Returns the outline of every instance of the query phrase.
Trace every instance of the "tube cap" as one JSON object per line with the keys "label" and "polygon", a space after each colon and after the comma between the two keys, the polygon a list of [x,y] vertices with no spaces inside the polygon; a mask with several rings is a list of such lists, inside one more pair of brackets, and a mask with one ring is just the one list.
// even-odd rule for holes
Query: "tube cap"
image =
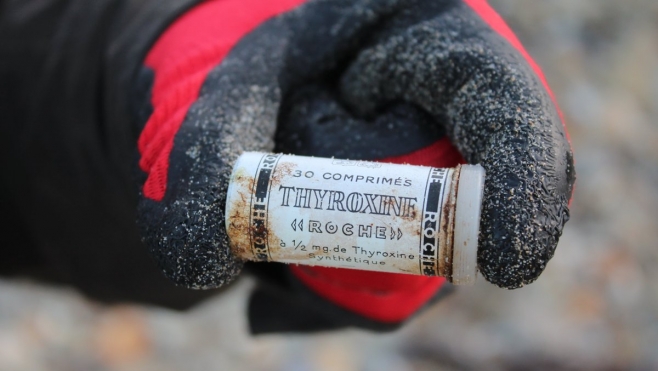
{"label": "tube cap", "polygon": [[479,165],[462,165],[456,202],[455,229],[454,233],[452,282],[457,285],[471,285],[475,282],[477,273],[477,253],[479,234],[481,207],[484,187],[485,169]]}

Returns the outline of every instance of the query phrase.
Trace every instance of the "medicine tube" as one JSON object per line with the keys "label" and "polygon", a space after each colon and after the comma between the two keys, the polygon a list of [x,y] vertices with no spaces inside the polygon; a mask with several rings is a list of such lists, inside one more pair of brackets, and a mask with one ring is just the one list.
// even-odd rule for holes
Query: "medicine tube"
{"label": "medicine tube", "polygon": [[444,277],[456,285],[474,284],[477,272],[477,248],[485,171],[480,165],[460,165],[454,168],[438,168],[364,161],[246,152],[239,157],[231,175],[226,204],[226,226],[233,254],[244,260],[276,262]]}

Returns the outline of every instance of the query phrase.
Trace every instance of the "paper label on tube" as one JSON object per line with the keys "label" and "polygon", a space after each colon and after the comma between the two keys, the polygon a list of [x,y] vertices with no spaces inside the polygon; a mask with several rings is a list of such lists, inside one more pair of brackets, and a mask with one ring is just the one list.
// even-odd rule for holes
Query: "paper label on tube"
{"label": "paper label on tube", "polygon": [[260,261],[271,261],[433,276],[450,276],[452,267],[452,246],[456,181],[460,169],[445,169],[364,161],[345,160],[248,152],[241,156],[234,167],[227,199],[227,227],[232,250],[244,259]]}

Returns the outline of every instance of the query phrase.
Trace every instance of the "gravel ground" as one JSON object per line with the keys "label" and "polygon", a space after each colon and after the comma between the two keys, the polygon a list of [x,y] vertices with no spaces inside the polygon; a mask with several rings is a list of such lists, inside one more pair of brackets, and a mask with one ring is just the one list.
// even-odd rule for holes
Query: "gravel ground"
{"label": "gravel ground", "polygon": [[498,9],[543,68],[565,113],[575,150],[578,179],[572,214],[554,259],[538,282],[517,291],[504,291],[481,280],[475,287],[465,289],[423,314],[399,332],[383,335],[349,331],[309,336],[269,336],[254,338],[247,335],[243,309],[251,281],[244,280],[227,293],[184,314],[153,308],[133,306],[105,307],[88,301],[73,291],[17,281],[0,281],[0,370],[141,370],[342,370],[444,370],[497,369],[527,370],[658,370],[658,270],[650,269],[658,264],[658,135],[658,3],[654,0],[556,0],[552,1],[492,0],[492,5]]}

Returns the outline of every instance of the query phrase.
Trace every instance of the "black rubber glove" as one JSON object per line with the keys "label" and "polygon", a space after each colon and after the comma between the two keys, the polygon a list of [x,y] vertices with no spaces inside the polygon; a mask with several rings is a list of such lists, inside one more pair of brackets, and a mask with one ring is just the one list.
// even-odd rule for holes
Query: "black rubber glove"
{"label": "black rubber glove", "polygon": [[[512,289],[534,281],[551,258],[565,222],[574,179],[571,151],[557,111],[545,87],[518,47],[492,29],[486,18],[486,4],[477,2],[423,0],[341,1],[312,1],[264,23],[242,38],[226,57],[218,54],[212,41],[217,35],[208,35],[209,45],[174,50],[195,57],[183,58],[178,66],[158,62],[158,50],[151,53],[155,74],[154,111],[140,138],[141,167],[148,175],[139,206],[139,223],[144,239],[166,275],[180,285],[195,288],[219,287],[236,277],[242,264],[229,252],[224,224],[225,191],[233,162],[243,150],[273,151],[274,134],[282,105],[303,87],[318,85],[332,97],[323,109],[310,108],[299,120],[313,120],[323,110],[362,122],[365,127],[400,102],[423,110],[438,127],[442,127],[468,162],[482,164],[487,172],[478,259],[480,271],[492,283]],[[200,77],[204,84],[197,98],[192,94],[190,110],[175,94],[185,96],[189,81]],[[315,136],[312,131],[300,140],[306,141]],[[295,4],[288,4],[271,13],[277,13]],[[170,89],[164,94],[156,91],[163,86]]]}

